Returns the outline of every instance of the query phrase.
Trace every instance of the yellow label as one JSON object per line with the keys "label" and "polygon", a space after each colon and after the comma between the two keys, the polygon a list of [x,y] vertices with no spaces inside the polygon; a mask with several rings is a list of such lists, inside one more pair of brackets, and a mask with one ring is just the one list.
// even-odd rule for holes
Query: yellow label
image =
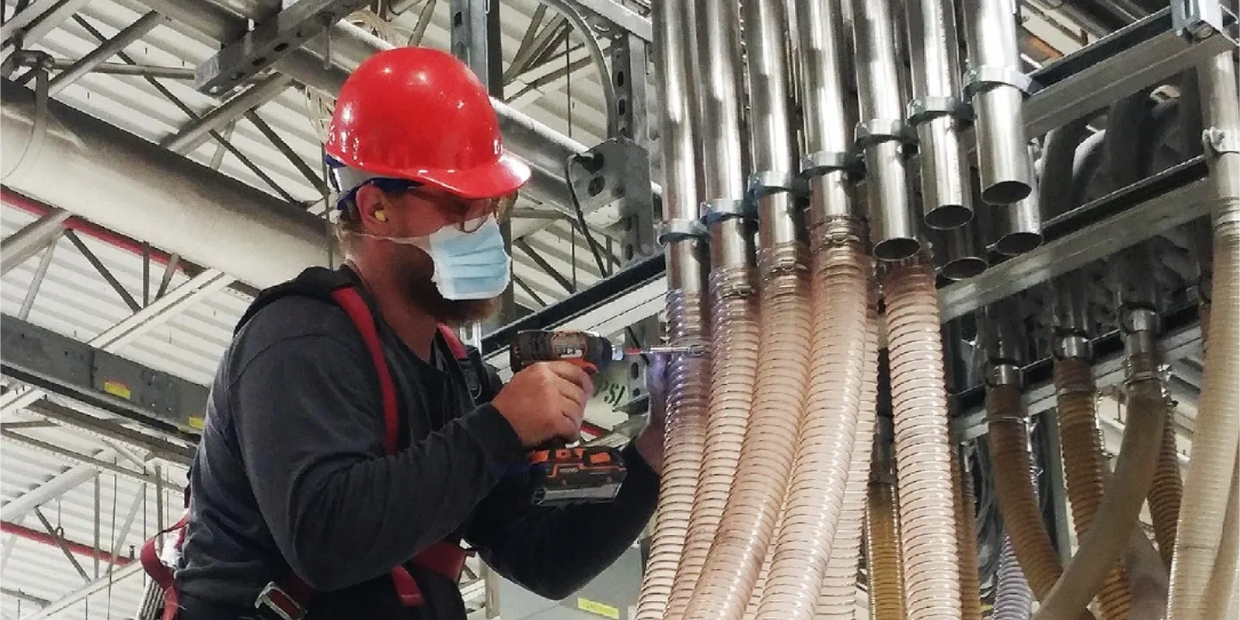
{"label": "yellow label", "polygon": [[614,620],[619,620],[620,616],[620,611],[618,608],[595,601],[579,597],[576,602],[579,609],[604,617]]}
{"label": "yellow label", "polygon": [[188,418],[188,426],[192,429],[200,431],[204,429],[205,425],[205,419],[200,416],[192,416]]}
{"label": "yellow label", "polygon": [[104,380],[104,391],[115,396],[127,399],[131,398],[131,389],[126,385],[118,381],[110,380]]}

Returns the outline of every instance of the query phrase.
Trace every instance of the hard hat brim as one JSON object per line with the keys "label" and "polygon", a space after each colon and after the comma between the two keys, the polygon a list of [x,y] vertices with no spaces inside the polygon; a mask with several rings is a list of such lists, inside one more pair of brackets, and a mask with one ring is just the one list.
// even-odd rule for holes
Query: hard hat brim
{"label": "hard hat brim", "polygon": [[436,187],[465,199],[487,199],[504,197],[517,191],[528,182],[531,172],[527,164],[509,153],[503,153],[494,163],[466,170],[421,170],[399,175],[403,177]]}

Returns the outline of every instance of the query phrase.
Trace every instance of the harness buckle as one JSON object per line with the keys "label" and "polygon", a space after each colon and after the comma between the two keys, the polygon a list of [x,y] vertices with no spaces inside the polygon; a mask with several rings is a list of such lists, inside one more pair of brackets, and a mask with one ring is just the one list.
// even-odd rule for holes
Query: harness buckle
{"label": "harness buckle", "polygon": [[271,582],[265,586],[256,599],[255,606],[260,612],[266,612],[272,614],[275,619],[282,620],[302,620],[306,614],[305,608],[289,594],[275,583]]}

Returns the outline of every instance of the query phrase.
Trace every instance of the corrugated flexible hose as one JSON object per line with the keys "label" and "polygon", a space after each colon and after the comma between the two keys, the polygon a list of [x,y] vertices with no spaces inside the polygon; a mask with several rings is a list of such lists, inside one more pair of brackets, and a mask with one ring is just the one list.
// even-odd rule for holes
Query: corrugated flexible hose
{"label": "corrugated flexible hose", "polygon": [[1085,610],[1094,596],[1102,587],[1107,575],[1122,555],[1132,529],[1138,526],[1140,513],[1154,476],[1166,413],[1167,400],[1158,372],[1157,355],[1150,353],[1131,354],[1125,361],[1128,366],[1127,399],[1127,424],[1113,474],[1108,482],[1098,513],[1107,519],[1106,527],[1092,527],[1080,538],[1077,553],[1046,597],[1042,599],[1034,620],[1051,620],[1067,617]]}
{"label": "corrugated flexible hose", "polygon": [[[1095,406],[1096,388],[1090,363],[1078,358],[1065,358],[1055,360],[1053,375],[1057,398],[1057,412],[1066,488],[1071,507],[1073,523],[1078,538],[1083,537],[1092,525],[1104,492],[1104,469],[1106,465],[1102,451],[1102,441],[1097,422]],[[1098,597],[1105,620],[1128,620],[1131,603],[1128,583],[1121,564],[1117,563],[1111,570]]]}
{"label": "corrugated flexible hose", "polygon": [[[679,560],[682,556],[694,493],[702,461],[706,430],[709,358],[705,356],[676,356],[668,367],[668,390],[663,467],[660,479],[660,491],[651,540],[651,550],[643,578],[642,592],[636,618],[647,620],[661,620]],[[698,304],[688,303],[682,291],[674,289],[667,294],[667,319],[671,343],[700,342],[705,335],[700,331],[705,319]]]}
{"label": "corrugated flexible hose", "polygon": [[1010,536],[1006,533],[1003,538],[1003,543],[999,563],[993,610],[990,620],[1029,620],[1032,612],[1033,594],[1016,555]]}
{"label": "corrugated flexible hose", "polygon": [[736,474],[757,378],[759,339],[759,312],[752,266],[717,269],[710,276],[712,336],[712,364],[704,458],[694,496],[683,557],[673,583],[666,620],[675,620],[683,615],[714,539]]}
{"label": "corrugated flexible hose", "polygon": [[[995,456],[994,468],[995,484],[1000,510],[1014,551],[1034,596],[1046,597],[1063,571],[1042,518],[1035,490],[1030,483],[1031,458],[1028,439],[1027,421],[1021,400],[1021,391],[1016,385],[1001,385],[987,389],[986,408],[989,428],[988,439],[991,454]],[[1073,617],[1082,620],[1092,619],[1093,615],[1086,611]]]}
{"label": "corrugated flexible hose", "polygon": [[866,530],[868,569],[868,584],[870,599],[870,620],[903,620],[905,615],[901,573],[902,568],[898,545],[899,527],[896,511],[896,488],[894,472],[876,472],[869,485]]}
{"label": "corrugated flexible hose", "polygon": [[[814,231],[812,298],[813,315],[809,394],[801,422],[782,521],[757,617],[793,620],[813,620],[832,544],[838,531],[851,539],[854,551],[859,543],[864,504],[864,482],[850,482],[850,466],[854,445],[863,430],[858,424],[862,382],[876,379],[864,376],[869,274],[872,267],[862,244],[862,230],[857,220],[842,218],[824,223]],[[853,511],[843,516],[846,488],[855,486],[858,495]],[[861,455],[862,472],[851,472],[862,477],[868,475],[868,451]]]}
{"label": "corrugated flexible hose", "polygon": [[975,495],[972,476],[961,461],[958,450],[951,460],[956,511],[955,515],[959,575],[961,587],[961,611],[963,620],[982,620],[979,574],[976,560],[977,556],[975,522]]}
{"label": "corrugated flexible hose", "polygon": [[947,620],[960,618],[960,590],[950,461],[952,457],[947,408],[939,311],[934,276],[927,264],[920,262],[892,268],[883,279],[887,318],[896,460],[901,486],[899,506],[907,610],[910,620],[930,619]]}
{"label": "corrugated flexible hose", "polygon": [[[1240,106],[1237,102],[1236,68],[1231,53],[1222,54],[1203,64],[1200,70],[1206,125],[1211,127],[1213,141],[1207,146],[1211,188],[1215,197],[1214,210],[1213,250],[1214,271],[1210,318],[1210,346],[1205,349],[1204,377],[1192,445],[1192,462],[1185,483],[1169,592],[1169,620],[1214,620],[1204,614],[1211,609],[1226,609],[1228,605],[1209,598],[1227,593],[1237,577],[1222,573],[1217,566],[1227,510],[1233,491],[1228,469],[1235,469],[1240,431],[1240,313],[1240,153],[1219,148],[1219,136],[1240,131]],[[1211,580],[1220,580],[1221,584],[1211,588]]]}
{"label": "corrugated flexible hose", "polygon": [[700,620],[741,620],[774,533],[791,471],[800,421],[805,405],[809,373],[811,337],[807,250],[803,243],[792,242],[761,249],[759,262],[761,319],[759,361],[752,408],[734,483],[703,572],[696,586],[685,617]]}
{"label": "corrugated flexible hose", "polygon": [[1177,434],[1174,422],[1174,408],[1168,404],[1167,410],[1168,414],[1164,427],[1154,482],[1147,497],[1153,527],[1159,553],[1165,565],[1170,567],[1173,557],[1178,517],[1181,505],[1183,490],[1176,438]]}
{"label": "corrugated flexible hose", "polygon": [[[869,299],[865,327],[865,348],[856,441],[853,446],[839,527],[833,541],[817,604],[814,620],[853,620],[856,612],[857,584],[862,527],[866,508],[876,422],[878,358],[877,288],[867,275]],[[898,526],[893,502],[888,504],[890,523],[889,538],[879,544],[883,568],[877,569],[871,564],[870,576],[879,569],[880,584],[878,592],[871,590],[871,603],[877,602],[880,595],[884,606],[890,608],[898,603],[901,616],[891,616],[903,619],[903,597],[898,549]],[[888,480],[894,494],[894,479]],[[867,267],[868,274],[873,267]]]}

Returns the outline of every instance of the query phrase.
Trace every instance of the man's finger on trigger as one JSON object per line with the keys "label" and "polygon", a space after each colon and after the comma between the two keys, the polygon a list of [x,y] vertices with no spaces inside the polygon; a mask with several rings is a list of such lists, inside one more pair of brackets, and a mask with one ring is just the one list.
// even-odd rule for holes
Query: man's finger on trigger
{"label": "man's finger on trigger", "polygon": [[591,385],[589,375],[584,369],[577,365],[569,362],[556,362],[550,366],[556,374],[563,378],[576,384],[585,390]]}

